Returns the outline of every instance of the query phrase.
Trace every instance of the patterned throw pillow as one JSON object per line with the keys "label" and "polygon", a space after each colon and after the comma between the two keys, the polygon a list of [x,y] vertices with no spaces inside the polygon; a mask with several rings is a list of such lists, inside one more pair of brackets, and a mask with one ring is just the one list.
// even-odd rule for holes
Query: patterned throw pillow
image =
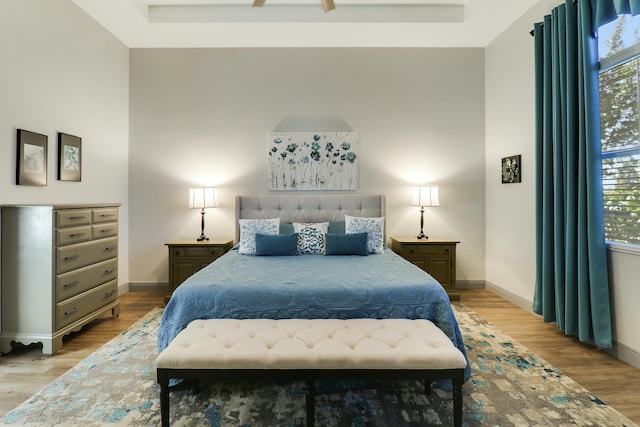
{"label": "patterned throw pillow", "polygon": [[242,254],[255,254],[256,248],[255,236],[257,233],[264,234],[279,234],[279,228],[280,218],[275,218],[271,219],[239,219],[240,232],[239,253]]}
{"label": "patterned throw pillow", "polygon": [[384,217],[375,218],[363,217],[357,217],[345,215],[345,233],[361,233],[366,232],[368,235],[367,242],[367,246],[369,253],[379,254],[384,252]]}
{"label": "patterned throw pillow", "polygon": [[325,254],[325,235],[327,235],[329,223],[327,222],[323,222],[321,223],[293,223],[294,232],[298,234],[298,252],[302,254]]}

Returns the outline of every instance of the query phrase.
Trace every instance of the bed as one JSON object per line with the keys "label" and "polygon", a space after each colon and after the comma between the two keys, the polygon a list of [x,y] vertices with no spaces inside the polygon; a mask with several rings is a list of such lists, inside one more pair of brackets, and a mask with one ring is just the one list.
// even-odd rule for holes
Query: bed
{"label": "bed", "polygon": [[[192,320],[220,318],[270,318],[277,319],[300,318],[405,318],[430,320],[447,335],[458,349],[466,356],[463,340],[447,294],[441,285],[429,275],[390,250],[386,245],[385,200],[384,195],[341,194],[269,194],[236,196],[236,247],[183,282],[174,292],[165,309],[158,333],[158,348],[161,352]],[[294,256],[261,256],[263,249],[277,247],[276,253],[285,239],[291,243],[290,236],[296,236],[297,249],[312,253]],[[355,245],[343,241],[355,242],[356,235],[364,236],[367,256],[342,255],[344,251],[335,249],[346,247],[347,254],[354,245],[362,251],[362,239]],[[319,233],[324,235],[322,254],[316,253],[313,237],[317,237],[315,225],[323,225]],[[303,235],[308,238],[309,246],[300,247]],[[469,378],[470,369],[467,365],[465,380]],[[268,239],[266,247],[260,239]]]}

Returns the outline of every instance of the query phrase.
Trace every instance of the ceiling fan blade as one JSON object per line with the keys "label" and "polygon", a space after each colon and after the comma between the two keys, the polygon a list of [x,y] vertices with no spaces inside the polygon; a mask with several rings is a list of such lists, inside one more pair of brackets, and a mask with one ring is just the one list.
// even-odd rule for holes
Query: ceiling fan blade
{"label": "ceiling fan blade", "polygon": [[252,7],[262,7],[264,5],[265,1],[266,0],[254,0]]}
{"label": "ceiling fan blade", "polygon": [[324,8],[325,13],[335,9],[335,7],[334,0],[322,0],[323,10]]}

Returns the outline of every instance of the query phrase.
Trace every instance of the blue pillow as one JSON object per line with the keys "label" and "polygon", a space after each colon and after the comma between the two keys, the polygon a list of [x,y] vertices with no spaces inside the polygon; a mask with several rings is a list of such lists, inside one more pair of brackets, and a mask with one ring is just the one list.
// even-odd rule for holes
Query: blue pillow
{"label": "blue pillow", "polygon": [[279,228],[279,234],[289,234],[294,233],[294,228],[292,223],[280,223]]}
{"label": "blue pillow", "polygon": [[367,256],[369,252],[367,245],[367,233],[356,233],[346,234],[328,233],[326,236],[326,255],[356,255]]}
{"label": "blue pillow", "polygon": [[256,248],[255,255],[260,256],[294,256],[298,255],[298,233],[286,234],[280,234],[270,235],[257,233],[255,236],[256,244]]}
{"label": "blue pillow", "polygon": [[329,222],[328,233],[337,233],[344,234],[345,232],[345,221],[331,221],[333,222]]}

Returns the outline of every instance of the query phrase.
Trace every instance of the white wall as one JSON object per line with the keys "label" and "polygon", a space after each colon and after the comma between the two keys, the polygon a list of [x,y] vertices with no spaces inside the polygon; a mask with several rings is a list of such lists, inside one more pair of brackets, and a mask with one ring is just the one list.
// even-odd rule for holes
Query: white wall
{"label": "white wall", "polygon": [[[128,94],[129,50],[69,0],[2,0],[0,4],[0,182],[0,204],[40,204],[118,202],[123,204],[121,209],[119,278],[122,285],[128,282]],[[48,135],[48,185],[44,187],[15,186],[17,148],[16,133],[19,128]],[[82,137],[83,166],[81,183],[57,181],[57,132],[64,132]]]}
{"label": "white wall", "polygon": [[[529,33],[533,27],[533,23],[540,21],[547,11],[545,7],[539,5],[515,22],[512,26],[485,49],[486,73],[486,150],[485,154],[486,192],[486,279],[488,283],[511,293],[530,309],[535,281],[535,112],[533,37]],[[521,183],[501,184],[501,157],[522,154]]]}
{"label": "white wall", "polygon": [[[533,37],[529,34],[535,22],[540,22],[559,1],[542,0],[498,38],[489,45],[486,52],[486,279],[489,288],[531,311],[535,284],[535,98]],[[640,311],[636,309],[640,296],[637,279],[640,275],[639,254],[610,251],[610,284],[613,301],[615,350],[621,359],[638,366],[640,362],[640,334],[636,325],[640,325]],[[522,154],[523,175],[521,184],[500,184],[499,158],[514,154]]]}
{"label": "white wall", "polygon": [[426,210],[426,234],[459,239],[458,276],[461,280],[484,280],[484,52],[479,49],[132,49],[131,56],[130,283],[167,282],[167,255],[164,243],[178,239],[195,239],[199,234],[199,212],[187,209],[187,189],[194,184],[217,184],[222,207],[206,212],[206,235],[234,237],[234,195],[266,192],[267,133],[274,130],[351,130],[360,131],[360,193],[384,193],[388,201],[388,231],[390,235],[413,235],[419,231],[419,209],[410,205],[410,182],[440,183],[441,207]]}

